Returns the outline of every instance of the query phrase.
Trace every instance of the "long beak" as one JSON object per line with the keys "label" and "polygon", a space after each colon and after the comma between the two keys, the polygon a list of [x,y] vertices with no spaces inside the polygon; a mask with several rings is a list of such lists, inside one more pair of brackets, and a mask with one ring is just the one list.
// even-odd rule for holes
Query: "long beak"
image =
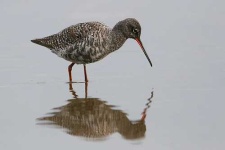
{"label": "long beak", "polygon": [[139,38],[137,38],[135,39],[142,49],[145,55],[149,62],[152,68],[152,64],[150,59],[146,51],[145,50],[141,41]]}

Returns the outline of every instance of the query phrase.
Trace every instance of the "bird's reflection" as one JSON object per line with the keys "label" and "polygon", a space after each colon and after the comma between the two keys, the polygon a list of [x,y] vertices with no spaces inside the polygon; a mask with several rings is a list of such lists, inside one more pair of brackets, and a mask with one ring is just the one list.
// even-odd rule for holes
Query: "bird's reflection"
{"label": "bird's reflection", "polygon": [[142,117],[137,121],[133,121],[129,120],[126,114],[120,110],[116,109],[115,105],[110,105],[105,101],[101,100],[98,98],[88,98],[87,96],[88,88],[87,90],[88,83],[85,84],[85,98],[78,98],[78,96],[74,90],[71,82],[69,85],[69,89],[72,94],[74,98],[68,100],[68,104],[57,108],[54,108],[55,112],[51,113],[50,112],[50,116],[46,116],[44,117],[38,118],[39,124],[44,125],[56,125],[66,129],[66,132],[71,135],[84,137],[93,139],[103,139],[112,134],[116,132],[120,134],[126,139],[134,139],[143,138],[145,134],[146,130],[145,120],[147,112],[147,110],[150,106],[151,101],[153,97],[153,92],[152,90],[151,95],[146,104],[142,113]]}

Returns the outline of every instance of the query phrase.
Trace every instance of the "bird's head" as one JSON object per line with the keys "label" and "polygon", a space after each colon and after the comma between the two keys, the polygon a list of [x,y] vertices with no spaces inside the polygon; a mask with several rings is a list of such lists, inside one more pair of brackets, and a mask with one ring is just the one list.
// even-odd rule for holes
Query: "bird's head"
{"label": "bird's head", "polygon": [[152,64],[150,58],[148,56],[146,51],[145,50],[140,38],[141,34],[141,26],[140,24],[136,19],[132,18],[128,18],[126,19],[121,21],[117,23],[115,27],[113,28],[115,28],[121,32],[122,32],[122,33],[126,38],[130,38],[135,39],[143,51],[151,66],[152,66]]}

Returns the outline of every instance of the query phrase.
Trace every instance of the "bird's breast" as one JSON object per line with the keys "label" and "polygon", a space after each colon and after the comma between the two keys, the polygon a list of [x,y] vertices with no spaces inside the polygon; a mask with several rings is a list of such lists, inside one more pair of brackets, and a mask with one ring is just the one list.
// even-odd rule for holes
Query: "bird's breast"
{"label": "bird's breast", "polygon": [[58,55],[69,61],[73,62],[77,64],[85,64],[92,63],[98,61],[102,59],[110,53],[107,46],[103,44],[95,44],[95,43],[92,45],[88,45],[82,44],[78,46],[78,45],[74,47],[70,47],[67,51],[67,52],[60,54],[56,54]]}

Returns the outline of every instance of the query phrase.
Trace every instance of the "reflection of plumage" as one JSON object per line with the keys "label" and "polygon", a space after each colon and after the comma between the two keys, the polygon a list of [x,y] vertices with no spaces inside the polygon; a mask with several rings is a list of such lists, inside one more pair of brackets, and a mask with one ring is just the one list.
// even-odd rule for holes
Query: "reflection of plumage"
{"label": "reflection of plumage", "polygon": [[130,121],[125,113],[120,110],[116,109],[116,107],[112,105],[108,105],[106,101],[103,101],[98,98],[87,98],[88,92],[88,83],[85,83],[85,98],[79,98],[75,91],[73,89],[72,83],[69,84],[69,89],[75,99],[68,100],[68,104],[54,109],[55,111],[49,114],[51,115],[49,116],[38,118],[39,122],[38,124],[47,125],[56,125],[66,129],[67,133],[71,135],[85,137],[93,139],[103,139],[112,134],[116,132],[120,133],[124,138],[129,139],[135,139],[144,137],[146,129],[145,123],[145,119],[147,110],[150,106],[151,100],[153,97],[153,92],[151,92],[151,96],[148,100],[145,107],[140,120],[136,121]]}
{"label": "reflection of plumage", "polygon": [[[108,105],[103,101],[96,98],[86,98],[88,99],[80,98],[75,99],[71,99],[67,105],[57,108],[58,112],[54,112],[52,116],[50,116],[39,118],[40,123],[49,125],[52,124],[58,125],[67,129],[68,134],[79,136],[91,138],[103,138],[115,132],[119,132],[121,135],[127,139],[134,139],[144,137],[145,131],[146,131],[146,127],[143,120],[138,121],[134,122],[129,120],[126,115],[126,114],[119,110],[114,109],[113,110],[114,106]],[[48,122],[42,122],[46,120]]]}

